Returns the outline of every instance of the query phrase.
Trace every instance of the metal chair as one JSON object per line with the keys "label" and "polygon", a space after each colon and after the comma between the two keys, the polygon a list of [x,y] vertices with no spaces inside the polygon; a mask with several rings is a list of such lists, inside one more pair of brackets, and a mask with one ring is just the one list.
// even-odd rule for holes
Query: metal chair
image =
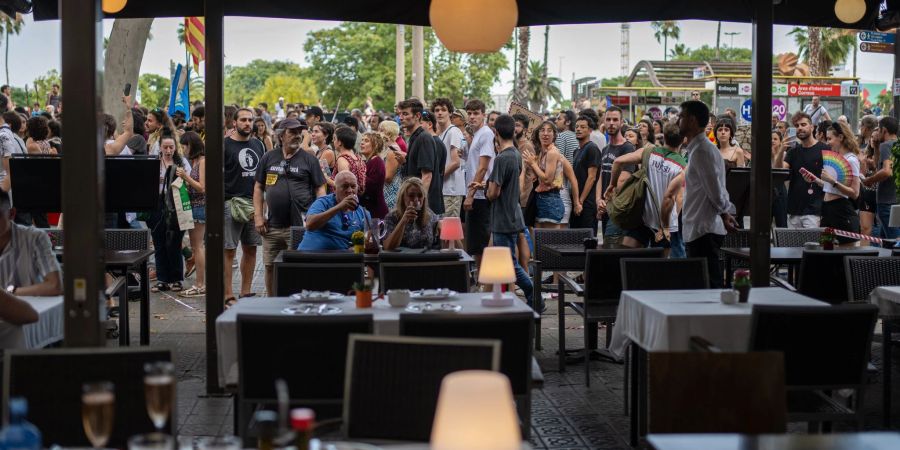
{"label": "metal chair", "polygon": [[[874,304],[850,304],[827,307],[753,305],[752,325],[749,351],[775,351],[784,353],[785,377],[788,393],[788,421],[808,422],[810,430],[814,430],[817,423],[853,419],[860,428],[863,422],[862,407],[869,351],[878,311]],[[851,389],[855,391],[853,405],[849,406],[831,396],[828,391]]]}
{"label": "metal chair", "polygon": [[804,229],[792,228],[774,228],[773,234],[775,247],[803,247],[806,242],[819,242],[819,237],[825,228],[808,228]]}
{"label": "metal chair", "polygon": [[292,405],[312,407],[322,419],[339,418],[343,399],[349,336],[354,333],[371,334],[373,327],[372,315],[300,316],[279,316],[238,314],[237,319],[238,364],[239,378],[234,411],[235,431],[248,445],[252,440],[247,431],[253,408],[271,406],[276,403],[275,381],[282,378],[287,382]]}
{"label": "metal chair", "polygon": [[442,380],[448,374],[463,370],[484,370],[497,371],[500,365],[500,342],[496,340],[478,339],[459,339],[352,335],[348,343],[344,398],[344,434],[350,439],[414,441],[427,442],[430,436]]}
{"label": "metal chair", "polygon": [[293,250],[297,249],[305,234],[305,227],[299,226],[290,226],[290,245],[289,249]]}
{"label": "metal chair", "polygon": [[838,304],[848,301],[848,284],[845,269],[844,258],[851,256],[878,256],[878,249],[867,250],[861,249],[859,250],[804,250],[799,272],[797,291],[802,294],[832,304]]}
{"label": "metal chair", "polygon": [[530,430],[533,347],[533,315],[528,312],[477,315],[473,314],[456,315],[450,314],[400,314],[400,334],[407,336],[468,338],[481,339],[499,339],[502,344],[500,371],[509,377],[516,400],[523,430],[523,436],[528,436]]}
{"label": "metal chair", "polygon": [[622,290],[660,290],[683,289],[709,289],[710,283],[705,258],[666,259],[662,258],[621,258],[621,262]]}
{"label": "metal chair", "polygon": [[276,296],[287,296],[303,290],[325,290],[345,293],[351,291],[353,283],[362,283],[364,279],[364,266],[362,254],[347,253],[314,253],[294,251],[283,251],[283,262],[275,262],[273,269],[273,281]]}
{"label": "metal chair", "polygon": [[469,263],[462,261],[447,261],[439,262],[380,263],[379,284],[381,293],[391,289],[430,289],[447,288],[462,293],[470,292]]}
{"label": "metal chair", "polygon": [[[108,448],[126,448],[128,438],[136,434],[147,433],[157,430],[147,415],[144,391],[144,363],[163,361],[172,361],[170,350],[143,348],[76,348],[29,350],[6,350],[4,364],[7,375],[4,380],[3,405],[7,404],[10,397],[25,397],[29,403],[28,419],[42,432],[44,445],[57,444],[66,447],[90,447],[82,423],[82,385],[89,382],[108,381],[115,385],[115,423],[108,444]],[[166,424],[165,433],[174,434],[177,422],[177,402],[173,399],[172,414]]]}
{"label": "metal chair", "polygon": [[[105,248],[108,250],[146,250],[150,248],[151,238],[149,229],[107,229],[105,232]],[[149,282],[149,280],[143,280],[141,274],[134,270],[129,270],[127,274],[112,274],[117,276],[126,275],[127,294],[128,300],[140,299],[140,283]],[[134,278],[139,284],[130,283],[130,278]],[[60,240],[62,236],[60,233]]]}

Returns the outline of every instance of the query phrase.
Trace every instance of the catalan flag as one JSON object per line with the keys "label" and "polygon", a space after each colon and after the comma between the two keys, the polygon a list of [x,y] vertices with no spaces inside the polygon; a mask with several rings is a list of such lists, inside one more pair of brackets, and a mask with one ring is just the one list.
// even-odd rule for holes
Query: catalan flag
{"label": "catalan flag", "polygon": [[192,56],[195,73],[199,73],[199,62],[205,59],[205,19],[202,17],[185,17],[185,43],[188,51]]}

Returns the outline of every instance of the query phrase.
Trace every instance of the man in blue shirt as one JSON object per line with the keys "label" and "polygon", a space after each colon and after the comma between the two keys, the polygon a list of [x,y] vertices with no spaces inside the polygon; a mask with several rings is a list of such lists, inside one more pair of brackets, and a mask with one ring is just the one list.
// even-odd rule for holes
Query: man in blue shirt
{"label": "man in blue shirt", "polygon": [[306,231],[298,249],[311,251],[328,250],[348,250],[351,246],[351,235],[357,231],[364,231],[369,215],[367,211],[359,205],[358,194],[359,186],[355,175],[349,171],[340,171],[335,178],[335,192],[331,194],[316,199],[307,212]]}

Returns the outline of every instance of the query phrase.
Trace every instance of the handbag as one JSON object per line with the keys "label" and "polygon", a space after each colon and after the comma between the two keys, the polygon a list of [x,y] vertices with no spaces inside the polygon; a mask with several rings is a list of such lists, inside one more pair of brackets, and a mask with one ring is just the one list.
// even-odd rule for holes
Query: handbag
{"label": "handbag", "polygon": [[524,208],[523,215],[524,221],[526,226],[530,227],[534,226],[536,222],[537,210],[537,202],[535,188],[539,184],[535,183],[532,189],[526,202],[526,206]]}
{"label": "handbag", "polygon": [[234,197],[227,201],[230,211],[232,219],[236,222],[243,223],[251,222],[254,218],[254,207],[251,199],[240,197]]}
{"label": "handbag", "polygon": [[651,148],[647,148],[643,151],[641,168],[632,174],[609,204],[608,209],[610,219],[623,230],[629,230],[637,228],[643,225],[643,216],[645,201],[649,186],[647,171]]}

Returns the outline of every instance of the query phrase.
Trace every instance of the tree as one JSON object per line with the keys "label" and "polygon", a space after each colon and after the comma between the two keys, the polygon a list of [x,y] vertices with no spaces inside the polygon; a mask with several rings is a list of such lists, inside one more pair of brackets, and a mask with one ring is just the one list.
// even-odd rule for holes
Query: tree
{"label": "tree", "polygon": [[856,37],[855,32],[830,28],[807,27],[809,28],[796,27],[787,34],[793,35],[798,50],[798,54],[809,66],[811,76],[829,76],[832,67],[845,63],[850,53],[856,46]]}
{"label": "tree", "polygon": [[147,42],[150,37],[150,30],[154,19],[115,19],[104,56],[104,71],[102,91],[103,97],[103,111],[119,118],[125,111],[125,106],[121,101],[122,91],[125,84],[130,82],[133,94],[139,83],[139,77],[140,67]]}
{"label": "tree", "polygon": [[34,91],[34,96],[32,102],[39,102],[43,107],[45,104],[47,99],[47,95],[51,90],[54,84],[62,85],[61,77],[56,69],[52,69],[44,75],[37,78],[33,81]]}
{"label": "tree", "polygon": [[274,75],[282,74],[297,77],[306,77],[307,72],[297,64],[289,61],[268,61],[256,59],[244,66],[225,66],[224,93],[225,103],[246,106],[263,88],[267,80]]}
{"label": "tree", "polygon": [[157,74],[147,73],[140,76],[138,82],[138,91],[140,94],[140,104],[150,109],[157,108],[163,108],[167,107],[170,95],[170,79]]}
{"label": "tree", "polygon": [[9,53],[10,33],[17,35],[21,32],[22,27],[24,23],[22,15],[17,12],[13,18],[4,13],[0,13],[0,25],[3,29],[3,33],[5,41],[5,66],[6,84],[9,85],[9,70],[8,61]]}
{"label": "tree", "polygon": [[556,77],[547,77],[545,82],[544,80],[545,68],[540,61],[533,60],[529,62],[528,79],[528,100],[529,108],[533,111],[545,111],[551,100],[559,104],[563,102],[564,98],[559,86],[561,80]]}
{"label": "tree", "polygon": [[687,49],[685,45],[680,43],[676,43],[673,48],[669,53],[669,59],[677,60],[682,57],[687,56],[689,49]]}
{"label": "tree", "polygon": [[654,31],[654,36],[656,40],[664,45],[664,60],[667,60],[667,52],[668,54],[667,42],[670,37],[677,41],[680,37],[680,29],[676,21],[651,21],[651,27]]}
{"label": "tree", "polygon": [[265,102],[270,105],[277,103],[279,97],[284,97],[286,103],[296,103],[313,104],[317,99],[318,95],[315,84],[311,77],[300,78],[285,74],[277,74],[268,78],[263,87],[253,98],[251,104],[255,105],[261,102]]}
{"label": "tree", "polygon": [[[674,61],[716,61],[716,49],[707,45],[695,49],[685,48],[683,53],[676,55],[672,51],[669,55],[673,55],[670,59]],[[752,55],[752,50],[745,48],[723,47],[718,50],[719,55],[718,60],[730,62],[747,62],[751,61]],[[681,44],[676,44],[676,51]]]}
{"label": "tree", "polygon": [[518,28],[518,51],[516,64],[518,72],[514,84],[513,100],[520,103],[524,104],[527,100],[528,63],[530,39],[530,30],[528,26]]}

